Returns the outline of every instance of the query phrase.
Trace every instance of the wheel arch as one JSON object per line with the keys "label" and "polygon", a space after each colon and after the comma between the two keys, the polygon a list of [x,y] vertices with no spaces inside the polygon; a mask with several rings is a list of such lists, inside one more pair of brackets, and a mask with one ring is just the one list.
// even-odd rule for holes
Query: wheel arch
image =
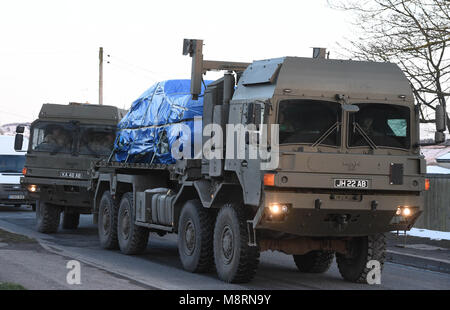
{"label": "wheel arch", "polygon": [[210,193],[212,185],[210,181],[206,180],[197,180],[199,181],[190,182],[183,185],[177,195],[174,202],[174,213],[173,217],[175,231],[177,228],[180,215],[183,206],[187,201],[197,199],[200,201],[204,208],[211,208],[220,209],[226,202],[241,203],[243,200],[243,192],[240,184],[232,183],[222,183],[217,186],[212,197]]}

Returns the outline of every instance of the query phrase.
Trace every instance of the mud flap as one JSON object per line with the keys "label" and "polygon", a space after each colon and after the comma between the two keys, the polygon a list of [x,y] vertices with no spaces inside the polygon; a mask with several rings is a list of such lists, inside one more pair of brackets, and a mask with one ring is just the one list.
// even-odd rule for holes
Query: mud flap
{"label": "mud flap", "polygon": [[249,237],[248,244],[250,246],[255,247],[257,246],[256,239],[256,232],[253,225],[253,220],[248,220],[247,223],[248,239]]}

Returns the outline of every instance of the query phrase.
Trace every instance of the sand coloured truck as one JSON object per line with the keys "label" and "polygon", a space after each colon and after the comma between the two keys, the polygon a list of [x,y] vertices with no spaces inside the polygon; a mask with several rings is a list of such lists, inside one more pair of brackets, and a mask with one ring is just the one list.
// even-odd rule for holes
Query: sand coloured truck
{"label": "sand coloured truck", "polygon": [[[115,136],[117,122],[123,117],[124,111],[115,107],[86,104],[70,103],[69,105],[49,104],[43,104],[38,117],[30,126],[30,137],[25,161],[24,176],[21,180],[22,185],[27,191],[30,199],[36,200],[36,214],[37,230],[44,233],[55,233],[58,229],[62,212],[62,227],[66,229],[74,229],[78,227],[80,214],[91,214],[91,193],[88,189],[90,182],[90,170],[92,162],[110,156]],[[19,127],[16,136],[16,148],[21,148],[23,138]]]}
{"label": "sand coloured truck", "polygon": [[[191,95],[194,100],[203,99],[201,141],[203,156],[191,158],[184,156],[170,162],[156,162],[151,155],[148,161],[129,161],[131,152],[123,159],[98,162],[92,171],[93,206],[98,218],[98,229],[101,246],[108,249],[119,248],[124,254],[138,254],[146,248],[150,233],[178,233],[178,253],[184,269],[191,272],[207,272],[214,268],[222,281],[236,283],[249,282],[256,273],[260,251],[276,250],[292,256],[300,272],[321,273],[327,271],[335,256],[342,278],[355,282],[366,282],[371,268],[369,261],[376,261],[382,269],[385,256],[384,233],[397,230],[409,230],[421,213],[423,202],[425,160],[420,154],[418,113],[408,81],[396,64],[317,58],[286,57],[243,63],[203,60],[202,40],[184,40],[183,54],[192,56]],[[149,128],[164,131],[166,124],[139,124],[133,127],[119,129],[118,135],[125,130],[133,132],[135,138],[129,138],[129,144],[146,145],[148,137],[143,132]],[[224,77],[207,84],[202,84],[202,75],[209,70],[224,70]],[[444,126],[442,107],[437,108],[437,125],[436,142],[442,142]],[[141,122],[146,110],[134,104],[135,116],[124,116]],[[249,156],[254,147],[267,151],[265,155]],[[157,110],[159,103],[150,102],[147,108]],[[244,156],[233,156],[239,148],[244,150]],[[211,151],[223,156],[207,156]],[[164,142],[161,137],[150,143]],[[275,130],[262,130],[266,126]]]}

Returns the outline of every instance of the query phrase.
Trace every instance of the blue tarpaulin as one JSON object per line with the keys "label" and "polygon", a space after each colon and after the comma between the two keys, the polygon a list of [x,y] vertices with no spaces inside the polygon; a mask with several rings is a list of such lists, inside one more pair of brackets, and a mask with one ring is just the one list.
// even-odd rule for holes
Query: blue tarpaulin
{"label": "blue tarpaulin", "polygon": [[[120,162],[147,163],[175,163],[170,151],[174,143],[178,138],[182,143],[186,137],[182,132],[183,125],[187,125],[191,132],[191,150],[193,150],[194,134],[194,117],[202,117],[203,109],[203,99],[202,95],[196,101],[191,99],[190,88],[190,80],[168,80],[154,84],[137,99],[133,102],[129,111],[119,123],[114,149],[116,160]],[[210,81],[205,81],[205,85],[209,85]],[[202,85],[202,94],[205,90]]]}

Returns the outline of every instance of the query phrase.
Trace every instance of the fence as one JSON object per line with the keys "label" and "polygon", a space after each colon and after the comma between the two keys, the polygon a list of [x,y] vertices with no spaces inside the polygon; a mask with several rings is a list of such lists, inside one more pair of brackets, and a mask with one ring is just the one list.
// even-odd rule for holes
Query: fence
{"label": "fence", "polygon": [[425,200],[423,213],[419,218],[414,227],[419,228],[423,228],[433,230],[446,231],[450,231],[450,174],[429,174],[426,176],[430,181],[430,190],[425,192]]}

